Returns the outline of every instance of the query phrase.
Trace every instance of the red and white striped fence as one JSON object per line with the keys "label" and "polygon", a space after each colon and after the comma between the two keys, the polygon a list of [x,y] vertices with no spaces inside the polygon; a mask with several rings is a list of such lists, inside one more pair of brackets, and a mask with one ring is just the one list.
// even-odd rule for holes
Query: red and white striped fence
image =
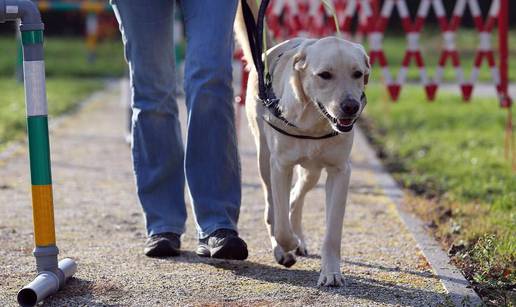
{"label": "red and white striped fence", "polygon": [[[511,102],[508,92],[508,50],[507,46],[508,28],[508,0],[492,0],[488,15],[484,19],[477,0],[457,0],[450,18],[448,18],[442,0],[420,0],[416,16],[411,16],[405,0],[331,0],[339,21],[339,27],[344,36],[351,38],[353,18],[357,17],[356,33],[359,37],[367,37],[371,63],[380,65],[382,78],[392,100],[397,100],[402,86],[406,83],[408,70],[411,64],[415,63],[419,71],[419,79],[426,92],[427,98],[433,100],[443,79],[444,69],[450,60],[455,72],[455,81],[460,87],[463,99],[467,102],[471,97],[474,85],[478,82],[480,68],[483,62],[487,61],[491,74],[492,83],[496,88],[502,107],[511,107]],[[335,24],[332,16],[325,8],[321,0],[272,0],[267,13],[267,19],[270,31],[277,40],[283,40],[295,36],[308,36],[317,37],[335,34]],[[398,12],[407,41],[401,66],[396,76],[392,75],[389,68],[389,60],[383,48],[383,42],[388,23],[395,10]],[[420,47],[420,36],[431,9],[434,11],[442,36],[444,46],[440,52],[439,61],[433,76],[428,76],[426,63]],[[469,76],[465,75],[459,51],[456,45],[456,35],[467,7],[473,17],[475,28],[479,36],[479,44],[476,50],[473,67]],[[499,37],[498,64],[492,42],[493,31],[498,22]]]}

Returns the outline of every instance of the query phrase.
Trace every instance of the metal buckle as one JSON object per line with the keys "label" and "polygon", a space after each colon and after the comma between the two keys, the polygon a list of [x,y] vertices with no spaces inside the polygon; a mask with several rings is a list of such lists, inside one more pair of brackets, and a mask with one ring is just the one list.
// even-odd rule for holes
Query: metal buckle
{"label": "metal buckle", "polygon": [[272,106],[276,106],[278,104],[279,100],[278,98],[267,98],[262,100],[264,105],[268,108],[270,108]]}

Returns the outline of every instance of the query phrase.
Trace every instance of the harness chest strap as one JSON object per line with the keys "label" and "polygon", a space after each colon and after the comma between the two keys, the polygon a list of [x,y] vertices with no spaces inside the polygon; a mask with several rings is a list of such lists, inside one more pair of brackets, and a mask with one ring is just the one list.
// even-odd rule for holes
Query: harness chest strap
{"label": "harness chest strap", "polygon": [[326,134],[318,136],[300,134],[297,128],[298,127],[286,125],[283,121],[275,116],[269,112],[263,113],[262,119],[272,128],[276,131],[282,134],[292,137],[302,139],[308,139],[317,140],[324,139],[332,137],[339,135],[339,133],[335,131],[332,131]]}

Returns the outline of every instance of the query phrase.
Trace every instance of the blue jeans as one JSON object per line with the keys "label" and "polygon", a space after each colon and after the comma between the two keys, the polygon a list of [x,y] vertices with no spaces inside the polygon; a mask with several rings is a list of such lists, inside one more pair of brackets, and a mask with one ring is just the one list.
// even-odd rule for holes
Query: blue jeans
{"label": "blue jeans", "polygon": [[235,130],[232,81],[233,25],[238,0],[181,0],[181,7],[184,18],[187,43],[185,69],[185,88],[188,122],[186,146],[183,146],[175,90],[175,64],[173,38],[174,0],[113,0],[112,4],[122,32],[126,58],[129,64],[133,98],[132,156],[138,197],[145,214],[148,235],[166,232],[183,233],[187,216],[184,196],[185,178],[188,185],[199,237],[204,238],[217,229],[236,229],[241,199],[241,175]]}

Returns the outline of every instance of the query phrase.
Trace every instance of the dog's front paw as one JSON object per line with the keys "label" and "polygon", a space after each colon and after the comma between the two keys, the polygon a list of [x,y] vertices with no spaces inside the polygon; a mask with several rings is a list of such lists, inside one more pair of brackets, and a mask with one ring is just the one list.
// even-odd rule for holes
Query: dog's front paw
{"label": "dog's front paw", "polygon": [[339,272],[328,272],[330,273],[321,272],[318,282],[318,286],[333,287],[342,287],[344,284],[344,279],[341,273]]}
{"label": "dog's front paw", "polygon": [[288,268],[292,266],[296,263],[296,259],[294,255],[290,252],[285,254],[279,259],[277,259],[278,263]]}
{"label": "dog's front paw", "polygon": [[274,249],[274,256],[278,264],[282,265],[288,268],[290,267],[296,263],[296,259],[295,257],[292,253],[288,252],[286,253],[280,246],[276,246]]}

